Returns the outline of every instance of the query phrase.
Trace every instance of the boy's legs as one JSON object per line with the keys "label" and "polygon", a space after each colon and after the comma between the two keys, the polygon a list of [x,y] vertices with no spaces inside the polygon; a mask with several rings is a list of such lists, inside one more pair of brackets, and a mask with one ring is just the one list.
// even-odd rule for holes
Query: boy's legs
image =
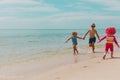
{"label": "boy's legs", "polygon": [[110,47],[111,54],[111,58],[114,58],[113,53],[113,44],[111,44]]}
{"label": "boy's legs", "polygon": [[89,43],[89,47],[92,47],[92,43]]}
{"label": "boy's legs", "polygon": [[92,42],[92,50],[94,54],[95,52],[95,50],[94,52],[95,48],[94,42]]}
{"label": "boy's legs", "polygon": [[92,38],[90,38],[89,41],[89,46],[92,47],[92,52],[95,53],[94,49],[95,51],[95,45],[94,45],[96,41],[96,37]]}
{"label": "boy's legs", "polygon": [[89,47],[92,47],[92,40],[93,39],[89,38]]}

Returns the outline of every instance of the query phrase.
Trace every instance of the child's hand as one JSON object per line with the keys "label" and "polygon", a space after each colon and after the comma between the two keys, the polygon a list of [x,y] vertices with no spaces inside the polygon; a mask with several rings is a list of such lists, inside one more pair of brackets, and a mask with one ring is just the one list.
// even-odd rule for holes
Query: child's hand
{"label": "child's hand", "polygon": [[100,43],[100,38],[98,38],[98,39]]}
{"label": "child's hand", "polygon": [[118,47],[119,48],[120,48],[119,44]]}
{"label": "child's hand", "polygon": [[99,43],[100,43],[100,41],[96,42]]}
{"label": "child's hand", "polygon": [[85,40],[85,37],[83,37],[83,40]]}

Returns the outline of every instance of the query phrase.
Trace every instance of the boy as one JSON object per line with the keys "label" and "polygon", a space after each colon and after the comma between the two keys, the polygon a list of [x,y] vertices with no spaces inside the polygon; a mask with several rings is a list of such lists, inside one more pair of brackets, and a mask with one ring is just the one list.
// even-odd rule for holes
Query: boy
{"label": "boy", "polygon": [[95,49],[95,45],[94,45],[96,41],[96,39],[95,34],[97,36],[100,41],[99,36],[97,32],[97,30],[95,30],[95,25],[94,22],[91,26],[91,29],[87,31],[83,38],[84,40],[89,32],[90,37],[89,40],[89,47],[92,47],[93,54],[94,53],[96,52],[94,51]]}

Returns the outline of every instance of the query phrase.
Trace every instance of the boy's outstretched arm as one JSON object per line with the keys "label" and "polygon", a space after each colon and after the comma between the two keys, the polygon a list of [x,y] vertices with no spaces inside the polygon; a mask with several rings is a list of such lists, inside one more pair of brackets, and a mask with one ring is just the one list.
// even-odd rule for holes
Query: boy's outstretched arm
{"label": "boy's outstretched arm", "polygon": [[98,38],[99,41],[100,39],[100,38],[97,31],[95,31],[96,34]]}
{"label": "boy's outstretched arm", "polygon": [[88,30],[85,34],[83,38],[84,39],[85,39],[90,30]]}
{"label": "boy's outstretched arm", "polygon": [[69,37],[71,38],[69,38],[64,42],[66,43],[73,37]]}

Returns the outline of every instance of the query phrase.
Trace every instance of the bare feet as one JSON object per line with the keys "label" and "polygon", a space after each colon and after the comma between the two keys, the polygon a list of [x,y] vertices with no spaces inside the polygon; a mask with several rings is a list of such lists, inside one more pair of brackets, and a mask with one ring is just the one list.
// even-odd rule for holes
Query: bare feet
{"label": "bare feet", "polygon": [[114,58],[114,56],[111,56],[111,58]]}
{"label": "bare feet", "polygon": [[95,53],[95,51],[92,52]]}
{"label": "bare feet", "polygon": [[106,56],[106,55],[104,55],[103,58],[104,61]]}

